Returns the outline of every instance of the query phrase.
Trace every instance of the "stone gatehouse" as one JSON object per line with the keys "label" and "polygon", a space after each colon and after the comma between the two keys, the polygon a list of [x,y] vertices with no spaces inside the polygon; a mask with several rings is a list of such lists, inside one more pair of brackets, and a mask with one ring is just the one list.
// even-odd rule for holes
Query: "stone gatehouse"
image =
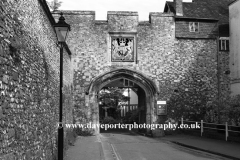
{"label": "stone gatehouse", "polygon": [[[167,3],[163,13],[154,12],[149,14],[149,21],[138,21],[138,12],[120,12],[108,11],[106,21],[95,20],[95,11],[62,11],[66,19],[66,22],[70,24],[72,29],[68,38],[67,43],[72,53],[73,84],[74,88],[74,112],[75,120],[80,122],[83,113],[90,122],[98,123],[98,102],[97,97],[100,89],[110,83],[120,78],[123,78],[131,80],[144,90],[146,99],[141,105],[146,106],[145,115],[147,123],[159,123],[163,120],[161,116],[157,116],[156,110],[156,104],[158,100],[167,101],[168,111],[168,116],[174,118],[178,118],[183,115],[188,116],[191,114],[200,114],[200,106],[205,106],[210,103],[228,96],[229,92],[228,75],[224,74],[224,71],[228,70],[228,52],[223,52],[219,54],[218,44],[219,34],[218,30],[220,26],[216,17],[205,18],[184,16],[183,11],[184,3],[180,0],[175,2]],[[56,21],[60,12],[53,12]],[[219,95],[220,89],[223,94]],[[197,1],[195,3],[201,3]]]}
{"label": "stone gatehouse", "polygon": [[[172,2],[167,2],[163,13],[149,13],[149,21],[138,21],[138,12],[108,12],[107,20],[103,21],[95,20],[95,11],[63,11],[66,22],[71,25],[71,31],[64,47],[64,86],[63,107],[64,123],[87,122],[99,123],[98,94],[100,89],[123,79],[132,81],[138,89],[138,99],[141,119],[139,123],[162,123],[168,117],[177,119],[182,116],[187,117],[195,114],[204,115],[201,111],[207,105],[218,100],[225,100],[229,94],[229,76],[225,73],[229,70],[228,63],[228,34],[227,30],[228,24],[228,6],[225,0],[195,0],[191,3],[184,3],[180,0]],[[57,130],[56,126],[59,116],[59,49],[53,25],[58,21],[59,11],[51,13],[45,0],[34,0],[30,1],[22,0],[1,0],[0,5],[0,113],[0,159],[54,159],[57,145]],[[164,116],[158,116],[156,110],[158,100],[167,101],[168,114]],[[65,147],[67,146],[69,135],[65,129]]]}

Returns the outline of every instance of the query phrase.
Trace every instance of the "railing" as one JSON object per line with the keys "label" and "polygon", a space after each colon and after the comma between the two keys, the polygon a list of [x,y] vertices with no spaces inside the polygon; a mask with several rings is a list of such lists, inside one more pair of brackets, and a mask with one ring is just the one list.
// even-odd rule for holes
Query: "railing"
{"label": "railing", "polygon": [[127,116],[126,115],[126,113],[130,111],[136,110],[138,108],[138,104],[132,104],[128,105],[122,105],[120,106],[121,110],[121,117]]}
{"label": "railing", "polygon": [[[216,130],[224,131],[225,133],[225,140],[228,141],[229,133],[230,132],[239,133],[240,135],[240,126],[236,126],[228,125],[228,122],[224,122],[226,123],[224,124],[208,123],[202,121],[204,120],[202,120],[199,122],[195,121],[191,121],[183,120],[183,118],[181,118],[181,124],[184,124],[184,122],[194,123],[198,123],[202,124],[200,126],[200,132],[202,137],[203,135],[203,134],[205,130],[205,129]],[[223,129],[211,127],[210,128],[209,125],[220,126],[224,126]],[[233,130],[233,128],[237,128],[239,130]],[[206,126],[207,124],[208,126]]]}

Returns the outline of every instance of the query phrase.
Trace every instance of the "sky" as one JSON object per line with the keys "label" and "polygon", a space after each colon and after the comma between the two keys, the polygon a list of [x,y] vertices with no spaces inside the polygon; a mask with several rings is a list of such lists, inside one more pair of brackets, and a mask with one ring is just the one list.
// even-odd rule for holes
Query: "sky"
{"label": "sky", "polygon": [[[139,21],[148,20],[149,12],[163,12],[166,1],[166,0],[58,0],[62,2],[62,6],[58,9],[63,10],[84,10],[95,11],[96,15],[96,20],[106,20],[107,16],[107,11],[137,11],[139,16]],[[193,0],[183,0],[183,2],[190,2]],[[167,0],[169,1],[174,1],[172,0]]]}

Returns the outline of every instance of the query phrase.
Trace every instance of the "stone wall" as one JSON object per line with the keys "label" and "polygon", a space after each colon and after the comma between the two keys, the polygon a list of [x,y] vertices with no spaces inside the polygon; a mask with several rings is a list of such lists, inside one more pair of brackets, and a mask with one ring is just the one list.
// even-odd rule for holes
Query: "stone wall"
{"label": "stone wall", "polygon": [[218,91],[217,88],[218,79],[217,78],[217,41],[213,39],[211,40],[202,40],[200,39],[196,40],[192,40],[178,39],[176,45],[175,52],[178,58],[176,60],[174,64],[175,66],[173,71],[175,72],[178,78],[173,81],[177,81],[177,83],[171,84],[171,81],[167,81],[169,82],[168,88],[174,88],[174,91],[170,99],[169,113],[180,118],[182,113],[185,118],[194,119],[194,114],[201,114],[204,116],[200,109],[206,107],[207,103],[217,100]]}
{"label": "stone wall", "polygon": [[[157,86],[159,91],[158,100],[168,100],[169,111],[168,115],[174,118],[179,118],[180,114],[185,113],[189,116],[189,113],[200,114],[200,108],[206,106],[208,102],[214,101],[218,98],[217,59],[217,44],[216,39],[186,39],[177,39],[175,35],[176,27],[173,14],[150,13],[149,21],[138,22],[138,16],[136,12],[108,12],[108,21],[96,21],[94,11],[63,11],[67,21],[72,27],[72,31],[69,36],[68,42],[73,55],[74,89],[75,117],[76,121],[82,122],[91,121],[91,109],[89,96],[85,94],[92,80],[98,76],[115,69],[127,68],[141,73],[152,80]],[[129,34],[136,37],[136,59],[132,62],[119,62],[113,63],[109,57],[111,54],[111,45],[110,36],[116,34],[123,36]],[[211,30],[216,25],[210,25]],[[54,13],[54,17],[57,18],[57,13]],[[206,33],[206,37],[212,30]]]}
{"label": "stone wall", "polygon": [[220,98],[220,102],[224,102],[228,100],[229,100],[231,93],[230,84],[231,80],[230,75],[228,72],[230,71],[230,55],[229,51],[219,51],[219,82]]}
{"label": "stone wall", "polygon": [[[56,35],[52,26],[51,15],[47,14],[46,5],[45,1],[38,1],[34,0],[28,1],[23,0],[15,1],[4,0],[0,2],[0,93],[0,159],[6,160],[23,159],[54,159],[56,152],[57,127],[59,108],[59,65],[60,61],[59,50],[57,43]],[[72,82],[72,78],[70,58],[66,50],[64,50],[64,111],[64,121],[69,123],[72,122],[72,92],[71,88]]]}

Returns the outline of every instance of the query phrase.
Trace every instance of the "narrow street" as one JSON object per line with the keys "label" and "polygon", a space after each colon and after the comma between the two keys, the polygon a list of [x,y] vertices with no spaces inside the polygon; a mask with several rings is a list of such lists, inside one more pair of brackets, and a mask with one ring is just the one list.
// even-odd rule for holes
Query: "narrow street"
{"label": "narrow street", "polygon": [[119,132],[106,133],[101,133],[100,138],[102,142],[104,155],[106,160],[116,159],[117,160],[194,160],[210,160],[217,159],[215,160],[227,159],[222,157],[203,152],[194,150],[179,146],[175,144],[159,139],[161,138],[155,139],[151,138],[142,136],[131,132],[125,131],[117,131]]}

